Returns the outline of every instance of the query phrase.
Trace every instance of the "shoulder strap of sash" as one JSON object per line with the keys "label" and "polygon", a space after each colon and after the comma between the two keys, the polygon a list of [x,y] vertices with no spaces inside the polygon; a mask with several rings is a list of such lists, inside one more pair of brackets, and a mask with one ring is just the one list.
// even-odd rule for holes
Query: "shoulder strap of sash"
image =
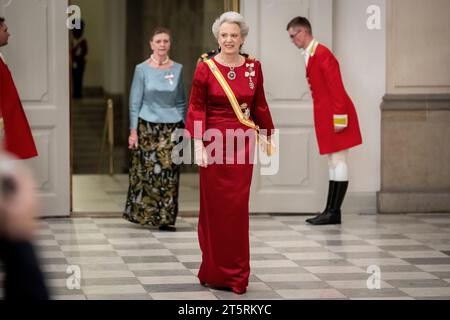
{"label": "shoulder strap of sash", "polygon": [[260,130],[258,126],[250,119],[246,119],[243,113],[235,95],[228,83],[222,74],[213,60],[214,59],[206,58],[203,61],[208,65],[211,71],[223,89],[228,98],[233,109],[239,121],[246,126],[256,130],[256,134],[257,140],[263,142],[264,146],[264,151],[269,157],[273,154],[276,149],[272,142],[267,139],[264,135],[260,134]]}
{"label": "shoulder strap of sash", "polygon": [[234,93],[226,80],[213,60],[214,59],[204,59],[203,61],[208,65],[211,71],[221,86],[227,96],[234,111],[239,121],[243,124],[258,131],[259,131],[259,127],[251,120],[245,118],[244,114],[241,109],[241,107]]}

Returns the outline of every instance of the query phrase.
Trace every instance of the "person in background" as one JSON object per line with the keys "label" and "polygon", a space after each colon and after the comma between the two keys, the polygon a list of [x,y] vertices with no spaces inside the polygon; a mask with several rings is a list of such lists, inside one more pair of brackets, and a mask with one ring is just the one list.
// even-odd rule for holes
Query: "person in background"
{"label": "person in background", "polygon": [[287,27],[287,31],[291,40],[296,47],[303,50],[306,66],[306,74],[314,102],[314,118],[316,135],[318,142],[320,155],[328,155],[329,165],[329,187],[326,208],[322,213],[313,218],[307,220],[307,222],[314,225],[341,224],[341,208],[348,186],[348,166],[347,161],[349,149],[362,144],[362,139],[357,115],[354,105],[344,87],[338,61],[330,50],[316,40],[313,35],[310,22],[305,17],[296,17],[290,21]]}
{"label": "person in background", "polygon": [[81,20],[79,29],[75,29],[71,32],[73,33],[72,47],[71,51],[72,55],[72,80],[73,90],[72,94],[73,98],[78,99],[83,97],[83,79],[87,62],[86,57],[88,54],[88,47],[87,40],[83,36],[85,28],[85,23]]}
{"label": "person in background", "polygon": [[0,261],[2,261],[5,275],[4,284],[4,298],[8,301],[49,300],[49,293],[34,250],[32,242],[38,225],[36,220],[38,211],[38,204],[36,192],[31,172],[14,158],[5,154],[0,147]]}
{"label": "person in background", "polygon": [[130,95],[130,126],[129,147],[132,151],[129,176],[129,189],[123,218],[131,222],[146,225],[158,226],[161,231],[176,231],[175,225],[178,213],[178,206],[180,167],[172,161],[172,151],[175,146],[175,142],[172,137],[176,130],[183,128],[187,109],[183,80],[183,66],[170,59],[169,54],[172,42],[171,32],[167,29],[159,27],[153,32],[150,41],[152,53],[149,59],[136,66],[135,72]]}

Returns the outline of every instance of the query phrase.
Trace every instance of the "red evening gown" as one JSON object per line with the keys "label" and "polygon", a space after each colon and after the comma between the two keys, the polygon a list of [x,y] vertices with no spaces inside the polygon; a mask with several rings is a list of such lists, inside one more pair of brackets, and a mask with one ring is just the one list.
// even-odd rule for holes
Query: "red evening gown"
{"label": "red evening gown", "polygon": [[[238,155],[246,154],[245,164],[227,164],[225,150],[227,146],[223,146],[223,164],[211,164],[206,168],[200,168],[200,209],[198,229],[199,242],[202,253],[202,261],[198,276],[200,281],[215,287],[223,287],[243,289],[247,289],[250,272],[249,217],[249,198],[253,169],[253,165],[249,160],[249,156],[253,151],[255,144],[248,140],[245,145],[240,147],[235,143],[235,155],[227,157],[237,159]],[[193,138],[204,138],[205,131],[209,129],[216,129],[223,133],[224,138],[227,129],[254,130],[247,127],[239,122],[222,88],[204,61],[198,65],[194,78],[186,124],[186,128]],[[250,107],[252,120],[262,129],[272,130],[274,127],[269,109],[265,98],[261,66],[258,61],[247,59],[245,64],[235,69],[237,77],[232,81],[227,78],[229,68],[215,62],[231,87],[240,104],[246,103]],[[254,72],[252,79],[255,86],[252,91],[248,73],[252,63]],[[194,122],[201,122],[200,130],[194,130]]]}

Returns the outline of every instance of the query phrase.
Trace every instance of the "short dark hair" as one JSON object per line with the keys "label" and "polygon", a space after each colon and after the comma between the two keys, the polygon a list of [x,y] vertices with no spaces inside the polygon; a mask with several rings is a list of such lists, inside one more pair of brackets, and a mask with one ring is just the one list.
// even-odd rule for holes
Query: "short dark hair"
{"label": "short dark hair", "polygon": [[82,37],[84,33],[85,27],[85,22],[81,19],[79,20],[80,26],[81,27],[73,29],[72,31],[75,38],[78,39]]}
{"label": "short dark hair", "polygon": [[312,28],[311,24],[308,19],[304,17],[299,16],[292,19],[287,26],[287,30],[294,27],[304,27],[307,31],[308,33],[312,35]]}
{"label": "short dark hair", "polygon": [[162,27],[158,27],[153,30],[153,31],[150,38],[150,41],[153,41],[154,37],[159,34],[165,34],[169,35],[170,39],[172,39],[172,35],[170,30],[168,28]]}
{"label": "short dark hair", "polygon": [[4,17],[0,17],[0,25],[3,25],[4,21],[5,23],[5,18]]}

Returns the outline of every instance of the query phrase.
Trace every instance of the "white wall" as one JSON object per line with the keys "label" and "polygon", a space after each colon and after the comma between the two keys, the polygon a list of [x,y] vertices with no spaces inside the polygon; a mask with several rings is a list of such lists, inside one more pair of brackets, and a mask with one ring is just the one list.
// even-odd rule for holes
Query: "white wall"
{"label": "white wall", "polygon": [[425,1],[421,0],[397,0],[389,2],[388,11],[391,17],[388,21],[388,56],[387,67],[388,80],[387,89],[390,94],[450,94],[450,20],[448,16],[450,11],[450,1],[444,0]]}
{"label": "white wall", "polygon": [[[334,45],[333,50],[340,62],[344,84],[357,109],[364,142],[362,146],[354,149],[350,154],[350,193],[366,195],[375,207],[375,194],[380,188],[380,119],[381,115],[380,106],[382,99],[386,92],[386,0],[334,0]],[[369,16],[366,11],[370,5],[378,5],[381,9],[381,30],[368,30],[366,23]]]}

